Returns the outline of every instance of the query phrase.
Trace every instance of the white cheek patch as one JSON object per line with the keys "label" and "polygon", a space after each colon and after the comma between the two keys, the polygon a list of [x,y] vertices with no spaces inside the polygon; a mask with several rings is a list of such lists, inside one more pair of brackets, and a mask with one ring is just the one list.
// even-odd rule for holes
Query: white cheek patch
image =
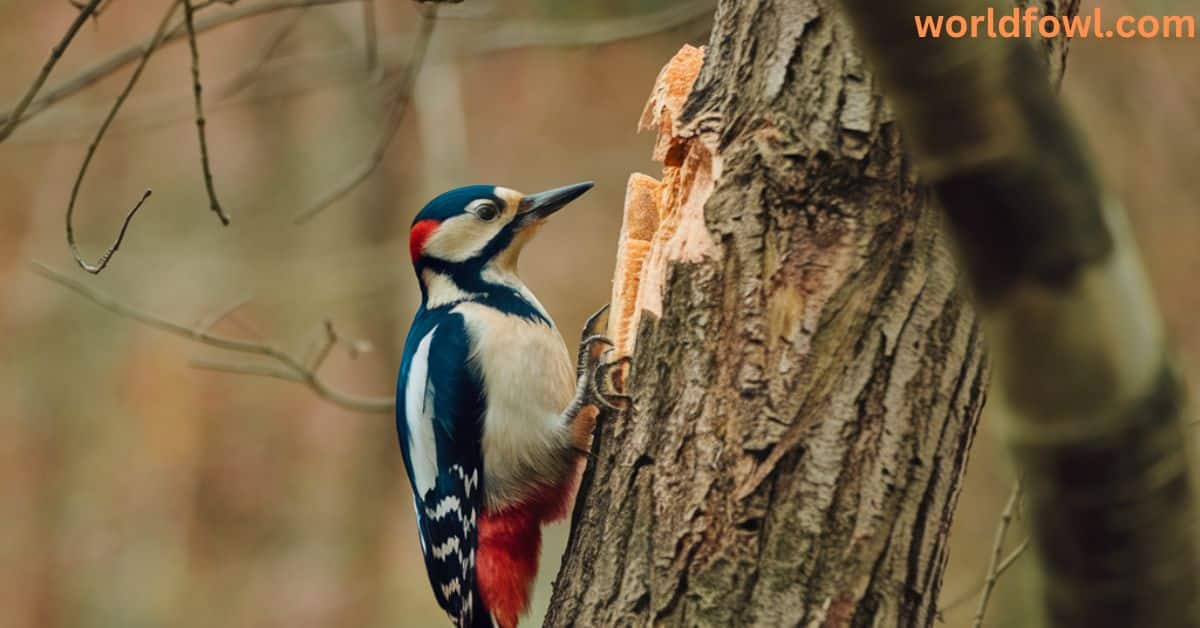
{"label": "white cheek patch", "polygon": [[502,217],[490,222],[485,222],[470,214],[464,214],[444,221],[428,239],[421,250],[423,255],[451,262],[460,262],[475,257],[487,244],[508,222],[507,217]]}

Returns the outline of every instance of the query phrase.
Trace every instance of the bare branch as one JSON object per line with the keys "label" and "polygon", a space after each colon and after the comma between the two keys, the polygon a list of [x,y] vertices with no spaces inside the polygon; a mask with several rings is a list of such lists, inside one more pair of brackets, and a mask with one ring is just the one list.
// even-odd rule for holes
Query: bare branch
{"label": "bare branch", "polygon": [[[98,22],[98,18],[111,3],[111,0],[102,0],[91,14],[91,16],[94,22]],[[87,3],[80,0],[68,0],[69,4],[78,10],[82,11],[88,7]]]}
{"label": "bare branch", "polygon": [[[105,269],[113,256],[118,250],[123,241],[131,221],[152,193],[152,189],[147,189],[137,203],[127,213],[116,238],[106,251],[100,256],[94,264],[88,262],[83,258],[75,240],[72,225],[68,216],[66,233],[68,244],[71,252],[78,265],[84,270],[92,274],[98,274]],[[75,191],[72,193],[72,208],[74,201]],[[67,215],[70,216],[70,208]]]}
{"label": "bare branch", "polygon": [[240,0],[204,0],[193,6],[193,10],[200,10],[215,4],[224,4],[230,6],[234,5]]}
{"label": "bare branch", "polygon": [[[0,114],[0,119],[5,125],[0,133],[0,141],[5,140],[15,127],[41,112],[53,104],[91,85],[144,56],[148,48],[157,47],[154,37],[124,49],[36,96],[50,71],[77,30],[80,22],[77,15],[77,20],[54,52],[36,81],[19,104],[10,111]],[[241,20],[283,10],[358,2],[363,0],[271,0],[237,7],[205,19],[197,19],[193,27],[197,35]],[[187,27],[181,22],[170,27],[160,43],[165,44],[184,39],[187,35]],[[211,3],[195,6],[197,11]],[[89,6],[95,5],[99,0],[93,0]]]}
{"label": "bare branch", "polygon": [[437,5],[432,5],[421,9],[421,19],[418,33],[409,62],[391,99],[386,128],[379,135],[370,157],[364,162],[344,181],[307,208],[296,215],[294,222],[299,223],[305,222],[327,208],[353,190],[371,175],[381,163],[409,107],[412,91],[428,50],[437,19]]}
{"label": "bare branch", "polygon": [[193,368],[235,374],[269,377],[299,383],[305,382],[302,377],[291,371],[275,367],[260,365],[236,364],[218,362],[207,360],[196,359],[188,361],[188,365]]}
{"label": "bare branch", "polygon": [[[974,598],[986,585],[986,577],[939,609],[938,614],[939,619],[944,621],[944,614],[960,606],[964,603]],[[997,578],[1003,574],[1026,551],[1030,544],[1030,538],[1027,537],[1013,550],[1007,555],[997,568],[995,574]]]}
{"label": "bare branch", "polygon": [[581,47],[646,36],[680,27],[712,13],[716,4],[714,0],[694,0],[690,2],[670,5],[662,10],[604,19],[582,20],[507,20],[498,24],[473,41],[469,53],[480,53],[531,47]]}
{"label": "bare branch", "polygon": [[992,593],[1001,573],[1000,566],[1002,562],[1001,558],[1005,537],[1021,498],[1022,484],[1020,477],[1015,482],[1008,500],[1002,512],[1000,521],[996,531],[992,554],[979,603],[974,619],[973,628],[980,628]]}
{"label": "bare branch", "polygon": [[191,0],[182,0],[184,9],[185,21],[191,55],[191,68],[197,131],[199,139],[201,161],[205,186],[210,202],[210,208],[218,217],[223,225],[228,226],[230,222],[229,216],[220,203],[216,194],[208,151],[207,139],[205,130],[206,122],[203,111],[202,88],[199,65],[200,61],[194,19],[194,9]]}
{"label": "bare branch", "polygon": [[[574,47],[596,45],[636,38],[696,23],[713,12],[713,0],[696,0],[657,11],[629,16],[588,20],[530,20],[506,19],[471,40],[468,49],[454,51],[458,58],[464,58],[501,51],[534,47]],[[317,53],[297,54],[275,59],[272,54],[212,86],[222,99],[234,95],[253,82],[256,86],[256,96],[234,104],[288,98],[317,89],[360,82],[362,78],[354,71],[361,66],[362,51],[356,46]],[[130,47],[55,87],[34,102],[34,110],[26,112],[24,123],[52,105],[118,70],[142,53],[143,44]],[[408,62],[414,38],[409,35],[382,37],[377,42],[379,72]],[[196,20],[197,34],[227,23],[234,10]],[[155,128],[165,123],[184,119],[184,102],[169,105],[181,112],[148,125],[139,125],[138,129]],[[441,23],[449,19],[483,20],[487,15],[448,15],[444,6],[437,17]],[[298,9],[317,5],[309,0],[293,0],[281,8]],[[163,44],[185,35],[181,23],[178,36],[173,26]],[[164,105],[176,100],[164,93],[157,99]],[[327,0],[319,4],[363,1],[359,0]],[[56,128],[55,140],[63,139],[61,129]],[[230,103],[217,103],[217,110]],[[62,124],[78,123],[77,118]],[[245,9],[256,8],[260,5],[248,5]],[[7,119],[0,113],[0,123]]]}
{"label": "bare branch", "polygon": [[58,44],[53,47],[50,55],[38,76],[6,120],[4,126],[0,128],[0,142],[7,138],[15,128],[25,111],[31,104],[56,64],[82,25],[95,10],[103,0],[91,0],[88,4],[80,8],[76,17]]}
{"label": "bare branch", "polygon": [[134,207],[127,213],[116,240],[94,265],[83,258],[76,242],[73,225],[73,216],[80,189],[88,168],[102,139],[140,78],[147,63],[163,39],[166,28],[180,0],[171,0],[169,7],[160,22],[149,44],[145,49],[137,65],[100,126],[88,147],[83,161],[74,181],[69,199],[65,217],[66,238],[72,255],[79,266],[89,273],[97,274],[105,268],[121,244],[132,219],[152,193],[148,188]]}
{"label": "bare branch", "polygon": [[309,368],[314,371],[319,369],[328,356],[332,348],[337,344],[339,337],[334,328],[332,321],[325,319],[323,327],[325,334],[323,338],[322,343],[315,356],[309,363]]}
{"label": "bare branch", "polygon": [[270,344],[253,342],[212,333],[204,329],[185,326],[133,308],[54,269],[35,261],[30,265],[34,272],[77,293],[110,312],[189,340],[216,348],[268,359],[276,363],[274,368],[251,365],[223,365],[217,370],[269,376],[302,383],[320,397],[346,409],[374,413],[391,413],[395,402],[389,398],[362,397],[341,392],[330,387],[317,373],[291,354]]}

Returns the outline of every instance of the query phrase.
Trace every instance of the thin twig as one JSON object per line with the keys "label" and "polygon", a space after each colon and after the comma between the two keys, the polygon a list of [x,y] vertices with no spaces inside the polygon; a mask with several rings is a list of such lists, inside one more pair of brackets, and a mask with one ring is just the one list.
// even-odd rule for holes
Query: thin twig
{"label": "thin twig", "polygon": [[376,16],[376,9],[374,0],[364,0],[362,6],[363,11],[364,33],[364,44],[366,56],[366,67],[368,74],[374,73],[378,65],[378,50]]}
{"label": "thin twig", "polygon": [[198,369],[238,374],[268,377],[300,383],[305,382],[302,377],[291,371],[280,368],[262,365],[244,364],[235,364],[199,359],[188,360],[189,367]]}
{"label": "thin twig", "polygon": [[[981,579],[976,584],[956,597],[938,610],[939,619],[944,619],[944,614],[949,612],[975,597],[985,587],[986,579]],[[1027,536],[1012,552],[1006,556],[996,569],[996,578],[1000,576],[1029,548],[1030,540]]]}
{"label": "thin twig", "polygon": [[116,314],[186,339],[220,349],[269,359],[276,364],[276,368],[270,369],[254,365],[228,366],[220,370],[268,375],[302,383],[320,397],[344,408],[356,411],[376,413],[391,413],[394,408],[394,400],[387,398],[373,398],[350,395],[331,388],[317,373],[291,354],[270,344],[248,341],[212,333],[204,329],[188,327],[133,308],[64,274],[36,261],[31,266],[34,272],[83,296],[99,306]]}
{"label": "thin twig", "polygon": [[[11,110],[0,114],[0,121],[5,124],[6,133],[0,131],[0,141],[4,140],[15,127],[43,111],[51,105],[99,81],[142,57],[151,46],[156,46],[154,37],[124,49],[78,73],[72,77],[50,88],[35,98],[54,64],[78,29],[75,23],[52,55],[42,73],[19,104]],[[245,19],[283,10],[358,2],[363,0],[271,0],[246,5],[195,21],[194,30],[197,35]],[[181,21],[170,28],[161,43],[171,43],[187,38],[187,28]]]}
{"label": "thin twig", "polygon": [[[111,0],[102,0],[92,13],[91,16],[94,22],[98,22],[99,17],[107,7],[111,4]],[[78,10],[82,11],[87,7],[87,3],[80,0],[68,0],[71,5]]]}
{"label": "thin twig", "polygon": [[[127,212],[117,236],[113,243],[97,260],[94,264],[87,262],[82,256],[77,246],[69,217],[67,225],[67,240],[71,252],[78,265],[84,270],[92,274],[98,274],[106,268],[111,259],[119,249],[123,241],[131,221],[152,193],[152,189],[146,189],[139,201]],[[77,191],[77,187],[72,194],[72,205]]]}
{"label": "thin twig", "polygon": [[203,0],[192,7],[196,10],[203,9],[215,4],[224,4],[230,6],[234,5],[240,0]]}
{"label": "thin twig", "polygon": [[[588,20],[503,20],[471,42],[468,48],[451,51],[458,59],[529,47],[569,47],[592,46],[636,38],[697,23],[712,13],[713,0],[696,0],[657,11],[629,16]],[[291,97],[314,90],[362,81],[353,70],[360,67],[362,51],[357,46],[324,53],[291,55],[273,59],[261,67],[261,73],[240,70],[234,77],[223,79],[214,89],[224,98],[239,91],[252,81],[260,94],[237,104]],[[21,122],[26,122],[56,103],[93,84],[135,60],[144,51],[145,42],[125,49],[64,82],[49,88],[34,101],[33,110],[27,111]],[[274,11],[362,1],[358,0],[292,0],[259,4],[196,18],[197,34],[231,23],[231,17],[248,18]],[[378,43],[380,73],[395,63],[397,49],[411,50],[412,36],[381,37]],[[181,23],[167,32],[164,45],[185,37],[185,29]],[[153,124],[139,126],[139,131],[187,118],[181,113]],[[295,85],[297,77],[329,81],[323,84]],[[450,19],[444,7],[438,17],[439,23]],[[55,132],[55,141],[65,139],[61,132]],[[0,112],[0,124],[7,120],[6,113]],[[475,20],[479,17],[456,16]],[[191,102],[186,115],[191,115]]]}
{"label": "thin twig", "polygon": [[191,0],[182,0],[191,56],[191,67],[195,113],[195,120],[199,141],[202,170],[206,191],[210,201],[210,208],[218,217],[223,225],[228,226],[230,222],[229,216],[220,203],[215,190],[211,168],[206,133],[206,121],[203,110],[202,87],[200,75],[200,61],[194,19],[194,10]]}
{"label": "thin twig", "polygon": [[333,347],[337,344],[339,337],[331,321],[327,319],[324,321],[323,328],[325,333],[321,344],[313,359],[309,363],[309,368],[313,370],[318,370],[325,361]]}
{"label": "thin twig", "polygon": [[225,319],[229,317],[235,312],[249,303],[252,297],[248,296],[234,302],[222,309],[202,319],[197,325],[197,329],[205,330],[209,330]]}
{"label": "thin twig", "polygon": [[240,71],[233,77],[223,80],[216,89],[218,102],[236,94],[248,86],[253,84],[265,65],[274,58],[276,52],[301,21],[305,14],[304,8],[293,14],[290,19],[274,32],[256,62],[250,66]]}
{"label": "thin twig", "polygon": [[992,554],[973,624],[973,628],[980,628],[991,596],[1000,574],[1001,555],[1003,550],[1005,537],[1021,498],[1022,488],[1022,482],[1019,477],[1015,482],[1009,498],[1001,514],[1001,518],[996,530]]}
{"label": "thin twig", "polygon": [[386,128],[377,137],[376,144],[369,158],[358,167],[350,177],[295,216],[294,223],[304,223],[346,195],[357,187],[373,173],[382,162],[393,138],[397,133],[410,104],[412,92],[429,47],[436,23],[437,15],[437,5],[420,8],[421,17],[418,34],[407,66],[390,103]]}
{"label": "thin twig", "polygon": [[117,237],[114,242],[94,265],[84,259],[76,242],[73,225],[73,214],[84,177],[102,139],[140,78],[144,68],[162,40],[167,26],[180,0],[171,0],[168,8],[133,72],[107,114],[88,147],[84,159],[73,183],[65,217],[66,238],[71,252],[79,267],[92,274],[97,274],[103,270],[117,251],[123,240],[130,222],[151,194],[151,190],[147,189],[141,198],[127,214]]}
{"label": "thin twig", "polygon": [[693,0],[689,2],[672,3],[662,10],[601,19],[577,20],[515,19],[502,21],[470,41],[464,53],[475,54],[532,47],[577,47],[597,45],[614,41],[637,38],[659,33],[684,26],[712,13],[716,3],[712,0]]}
{"label": "thin twig", "polygon": [[58,44],[53,47],[50,55],[39,74],[7,119],[3,127],[0,127],[0,143],[10,136],[24,113],[33,101],[55,66],[83,24],[103,0],[91,0],[87,5],[80,8],[74,20]]}

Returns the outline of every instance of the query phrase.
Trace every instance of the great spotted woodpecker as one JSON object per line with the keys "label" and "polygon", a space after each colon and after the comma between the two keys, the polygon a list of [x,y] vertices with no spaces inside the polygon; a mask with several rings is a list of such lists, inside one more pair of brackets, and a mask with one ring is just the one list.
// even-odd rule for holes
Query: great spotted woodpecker
{"label": "great spotted woodpecker", "polygon": [[423,298],[406,340],[397,386],[397,425],[405,465],[413,491],[421,550],[435,597],[456,626],[513,628],[527,609],[540,551],[542,524],[565,516],[575,487],[577,472],[600,407],[628,403],[628,398],[610,391],[610,370],[622,361],[604,360],[606,339],[597,334],[599,312],[588,321],[575,365],[548,313],[517,276],[518,254],[547,217],[593,187],[588,181],[527,196],[503,187],[478,185],[455,189],[438,196],[418,213],[410,230],[410,252]]}

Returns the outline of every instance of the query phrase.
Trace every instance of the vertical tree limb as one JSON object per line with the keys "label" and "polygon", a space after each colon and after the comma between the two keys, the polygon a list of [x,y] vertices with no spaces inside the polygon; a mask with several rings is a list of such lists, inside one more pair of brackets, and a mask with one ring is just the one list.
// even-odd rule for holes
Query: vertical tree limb
{"label": "vertical tree limb", "polygon": [[1027,44],[1005,39],[918,39],[913,32],[913,15],[977,15],[989,9],[1012,11],[1004,3],[944,0],[879,3],[872,0],[843,0],[882,75],[926,178],[941,199],[983,311],[987,336],[998,366],[993,398],[1000,408],[1001,427],[1024,477],[1034,541],[1044,578],[1042,598],[1046,618],[1055,626],[1197,626],[1197,557],[1193,532],[1194,513],[1180,386],[1168,355],[1162,325],[1119,203],[1106,195],[1079,139],[1044,78],[1046,71]]}

